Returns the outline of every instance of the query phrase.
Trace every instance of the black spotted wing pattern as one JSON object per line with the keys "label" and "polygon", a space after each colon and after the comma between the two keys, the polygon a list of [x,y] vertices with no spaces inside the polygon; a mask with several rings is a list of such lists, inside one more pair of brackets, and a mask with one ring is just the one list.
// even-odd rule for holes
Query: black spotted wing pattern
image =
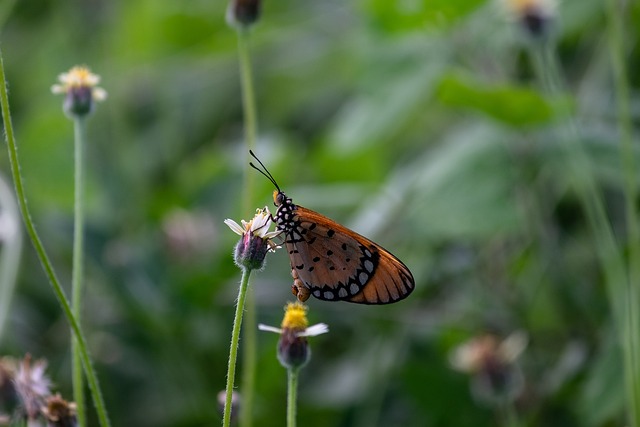
{"label": "black spotted wing pattern", "polygon": [[313,296],[321,300],[334,301],[338,300],[366,304],[384,304],[396,302],[408,296],[414,288],[414,280],[408,268],[399,260],[383,248],[357,233],[314,211],[292,204],[282,205],[276,216],[279,228],[284,231],[286,248],[291,262],[292,271]]}

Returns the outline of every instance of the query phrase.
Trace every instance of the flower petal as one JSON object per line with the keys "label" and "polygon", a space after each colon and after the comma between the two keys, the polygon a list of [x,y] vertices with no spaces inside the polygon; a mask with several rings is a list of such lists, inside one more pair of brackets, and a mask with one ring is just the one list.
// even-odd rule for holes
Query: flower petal
{"label": "flower petal", "polygon": [[307,328],[303,332],[296,334],[300,337],[305,337],[316,336],[321,334],[328,333],[329,331],[328,325],[324,323],[320,323],[311,326]]}
{"label": "flower petal", "polygon": [[263,331],[272,332],[280,334],[282,333],[282,329],[274,327],[267,325],[262,324],[258,324],[258,329]]}
{"label": "flower petal", "polygon": [[245,231],[238,223],[231,219],[225,219],[224,222],[229,228],[237,234],[243,236]]}

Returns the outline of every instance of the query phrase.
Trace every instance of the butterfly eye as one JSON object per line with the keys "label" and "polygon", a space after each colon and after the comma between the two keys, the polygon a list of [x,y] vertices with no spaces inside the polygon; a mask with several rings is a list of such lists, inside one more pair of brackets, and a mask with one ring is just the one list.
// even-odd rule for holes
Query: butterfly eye
{"label": "butterfly eye", "polygon": [[286,196],[280,191],[275,190],[273,195],[274,199],[274,202],[276,206],[280,206],[283,204],[284,204]]}

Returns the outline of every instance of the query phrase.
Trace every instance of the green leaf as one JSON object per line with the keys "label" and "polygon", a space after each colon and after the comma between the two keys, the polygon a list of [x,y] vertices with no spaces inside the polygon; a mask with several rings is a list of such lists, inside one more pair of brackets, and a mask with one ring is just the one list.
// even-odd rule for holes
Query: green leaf
{"label": "green leaf", "polygon": [[513,195],[514,191],[513,186],[514,178],[510,160],[505,149],[504,136],[499,133],[495,127],[462,125],[460,131],[454,132],[443,143],[438,150],[431,152],[426,160],[420,159],[416,162],[416,176],[407,210],[407,223],[418,224],[415,228],[415,235],[445,238],[462,238],[467,239],[486,238],[512,232],[520,227],[520,214]]}
{"label": "green leaf", "polygon": [[395,32],[422,29],[428,26],[448,26],[467,15],[485,2],[481,0],[404,0],[400,1],[378,0],[371,0],[369,6],[374,22],[377,26],[391,32]]}
{"label": "green leaf", "polygon": [[541,95],[531,89],[508,85],[491,85],[465,77],[450,75],[440,81],[437,95],[441,102],[448,106],[476,110],[502,122],[516,126],[534,125],[544,123],[550,120],[553,114],[552,107]]}

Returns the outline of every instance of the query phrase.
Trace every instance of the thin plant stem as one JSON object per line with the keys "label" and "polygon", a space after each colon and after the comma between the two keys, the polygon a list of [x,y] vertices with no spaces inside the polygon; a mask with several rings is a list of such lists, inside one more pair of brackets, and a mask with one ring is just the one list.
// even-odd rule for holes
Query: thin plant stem
{"label": "thin plant stem", "polygon": [[2,207],[2,219],[5,229],[3,237],[2,251],[0,254],[0,341],[1,341],[10,309],[12,298],[15,288],[19,264],[22,248],[22,231],[20,226],[19,211],[13,193],[3,176],[0,176],[0,204]]}
{"label": "thin plant stem", "polygon": [[[624,374],[630,422],[632,427],[640,427],[640,367],[639,354],[640,346],[638,333],[639,317],[637,305],[639,301],[638,290],[634,284],[640,276],[637,257],[640,251],[637,233],[637,216],[633,206],[636,191],[634,183],[626,182],[633,179],[634,166],[630,147],[623,141],[621,154],[625,170],[625,196],[627,200],[627,222],[632,221],[633,225],[628,227],[629,237],[632,241],[630,245],[631,260],[628,271],[615,238],[605,210],[603,200],[592,173],[590,162],[579,141],[579,132],[573,118],[565,109],[559,110],[568,121],[566,126],[562,128],[566,141],[565,148],[572,165],[576,187],[594,235],[597,254],[603,269],[613,317],[623,350]],[[557,58],[550,46],[540,46],[533,56],[545,87],[550,94],[557,95],[563,93],[563,83]]]}
{"label": "thin plant stem", "polygon": [[631,372],[627,372],[628,390],[629,417],[631,425],[635,427],[640,427],[640,315],[638,307],[640,301],[638,288],[640,281],[640,232],[638,224],[638,214],[636,208],[637,193],[635,157],[632,136],[632,121],[630,111],[630,94],[628,78],[625,68],[624,53],[623,6],[615,0],[607,0],[608,23],[607,30],[608,34],[615,91],[619,134],[621,142],[620,147],[620,153],[624,176],[624,188],[627,237],[627,241],[629,252],[628,262],[627,303],[627,319],[625,352],[630,364]]}
{"label": "thin plant stem", "polygon": [[[257,119],[255,95],[249,45],[249,32],[246,28],[237,30],[238,38],[238,47],[239,65],[241,78],[244,125],[246,148],[245,152],[248,157],[249,150],[255,150],[257,142]],[[244,185],[244,192],[243,209],[247,215],[252,202],[253,192],[253,184],[255,175],[249,166],[249,162],[245,162]]]}
{"label": "thin plant stem", "polygon": [[[253,289],[249,287],[246,303],[246,325],[243,335],[244,340],[242,388],[242,401],[240,419],[240,426],[245,427],[251,427],[255,384],[257,343],[257,328],[255,295]],[[242,91],[242,99],[246,148],[244,151],[247,155],[250,150],[255,150],[257,135],[257,118],[254,85],[249,45],[249,30],[240,28],[238,32],[238,52]],[[243,212],[248,215],[251,210],[251,205],[253,198],[254,178],[255,174],[249,166],[249,162],[245,162],[243,200]]]}
{"label": "thin plant stem", "polygon": [[503,417],[505,427],[520,427],[521,423],[516,410],[512,401],[506,399],[501,405],[502,419]]}
{"label": "thin plant stem", "polygon": [[100,426],[105,427],[110,426],[105,404],[99,386],[97,376],[93,367],[84,336],[66,297],[43,245],[37,233],[29,211],[25,192],[20,170],[20,165],[11,120],[6,80],[3,62],[2,52],[0,49],[0,106],[2,113],[9,158],[13,178],[19,207],[29,236],[49,282],[77,341],[89,387],[96,410]]}
{"label": "thin plant stem", "polygon": [[287,427],[296,427],[297,394],[297,388],[299,368],[287,368],[288,376],[288,381],[287,404]]}
{"label": "thin plant stem", "polygon": [[[72,307],[76,319],[81,325],[81,306],[83,281],[84,237],[84,214],[83,191],[83,158],[86,123],[85,119],[77,116],[74,120],[74,142],[75,181],[73,259],[72,272]],[[78,426],[82,427],[86,425],[86,416],[83,375],[81,357],[75,337],[72,341],[72,371],[73,393],[76,405]]]}
{"label": "thin plant stem", "polygon": [[249,280],[252,270],[246,268],[242,268],[242,273],[235,313],[229,354],[225,403],[223,417],[223,427],[229,427],[231,419],[232,399],[235,377],[239,338],[243,318],[243,314]]}
{"label": "thin plant stem", "polygon": [[242,404],[240,407],[240,427],[250,427],[252,424],[252,410],[253,406],[257,359],[257,329],[256,308],[255,293],[252,287],[248,287],[245,305],[245,327],[243,333],[243,356],[242,365],[243,369],[242,382]]}
{"label": "thin plant stem", "polygon": [[[622,286],[626,279],[624,264],[605,209],[602,196],[592,173],[592,166],[583,148],[579,142],[580,136],[577,126],[565,102],[560,102],[556,112],[564,121],[564,126],[559,127],[563,141],[562,145],[569,160],[574,183],[596,241],[595,247],[606,276],[606,281],[613,295],[616,286]],[[556,57],[550,44],[534,46],[532,57],[537,64],[536,68],[541,78],[544,89],[552,96],[560,96],[565,92],[557,57]],[[619,326],[623,323],[624,299],[613,298],[614,318],[616,315]]]}

